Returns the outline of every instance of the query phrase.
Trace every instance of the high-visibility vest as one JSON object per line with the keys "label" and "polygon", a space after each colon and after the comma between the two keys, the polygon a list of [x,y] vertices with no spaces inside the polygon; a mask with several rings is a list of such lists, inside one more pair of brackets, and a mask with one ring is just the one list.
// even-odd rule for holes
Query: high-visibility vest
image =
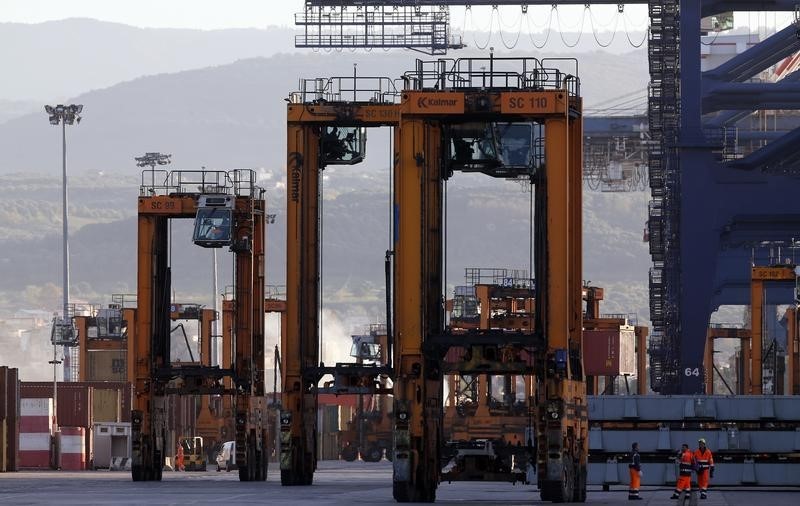
{"label": "high-visibility vest", "polygon": [[640,471],[641,469],[641,464],[640,455],[638,451],[634,451],[632,455],[631,461],[629,464],[629,468],[635,469],[636,471]]}
{"label": "high-visibility vest", "polygon": [[679,472],[681,476],[690,476],[694,468],[694,458],[692,453],[688,450],[682,452],[680,459],[680,467]]}
{"label": "high-visibility vest", "polygon": [[695,450],[693,456],[697,463],[699,471],[704,471],[714,467],[713,457],[712,453],[707,447],[704,453],[699,448]]}

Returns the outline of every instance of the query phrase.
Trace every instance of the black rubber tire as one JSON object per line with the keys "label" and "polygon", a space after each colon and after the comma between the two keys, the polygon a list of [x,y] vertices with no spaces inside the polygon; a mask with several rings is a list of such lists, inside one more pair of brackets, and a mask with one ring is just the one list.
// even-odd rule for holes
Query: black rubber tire
{"label": "black rubber tire", "polygon": [[250,481],[249,477],[248,468],[247,466],[240,466],[238,469],[239,477],[239,481],[241,482],[245,482]]}
{"label": "black rubber tire", "polygon": [[381,448],[376,445],[370,445],[362,455],[362,459],[366,462],[379,462],[382,458],[383,453]]}
{"label": "black rubber tire", "polygon": [[144,474],[142,466],[138,465],[133,465],[131,469],[132,480],[135,482],[144,481]]}
{"label": "black rubber tire", "polygon": [[343,460],[347,462],[354,462],[358,456],[358,452],[353,446],[348,446],[341,449],[340,455]]}
{"label": "black rubber tire", "polygon": [[297,486],[302,484],[300,479],[296,474],[289,470],[281,470],[281,484],[284,486]]}
{"label": "black rubber tire", "polygon": [[305,454],[304,464],[303,468],[301,484],[305,486],[309,486],[313,484],[314,472],[316,468],[316,463],[312,454]]}
{"label": "black rubber tire", "polygon": [[255,461],[254,470],[254,481],[263,481],[263,473],[264,471],[262,459],[262,452],[256,450],[255,455],[254,463]]}
{"label": "black rubber tire", "polygon": [[587,501],[587,487],[588,475],[586,466],[581,466],[577,476],[578,477],[574,494],[574,501],[582,503]]}
{"label": "black rubber tire", "polygon": [[605,482],[602,486],[602,490],[606,492],[610,491],[610,484],[605,484]]}
{"label": "black rubber tire", "polygon": [[402,503],[412,502],[417,503],[433,503],[436,499],[436,484],[433,482],[427,484],[423,483],[399,482],[394,481],[393,484],[393,496],[396,501]]}
{"label": "black rubber tire", "polygon": [[407,482],[403,482],[393,481],[393,496],[396,502],[403,503],[416,502],[416,495],[411,483]]}
{"label": "black rubber tire", "polygon": [[564,457],[564,470],[561,474],[561,480],[557,481],[553,480],[543,481],[541,487],[540,493],[543,501],[549,501],[557,503],[568,502],[572,502],[578,492],[578,479],[575,468],[570,460]]}
{"label": "black rubber tire", "polygon": [[162,477],[163,471],[164,460],[160,451],[155,451],[154,454],[153,481],[162,481]]}

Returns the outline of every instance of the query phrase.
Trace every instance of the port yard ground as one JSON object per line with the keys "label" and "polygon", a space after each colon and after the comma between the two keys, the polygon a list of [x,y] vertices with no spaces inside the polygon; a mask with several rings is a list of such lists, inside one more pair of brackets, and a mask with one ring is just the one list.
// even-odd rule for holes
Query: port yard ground
{"label": "port yard ground", "polygon": [[[162,482],[132,482],[128,472],[93,471],[81,472],[24,472],[0,474],[0,505],[53,505],[66,506],[92,504],[115,505],[166,505],[189,504],[240,505],[248,504],[311,505],[349,505],[396,504],[392,498],[390,463],[354,463],[322,461],[314,477],[314,485],[307,487],[281,487],[275,463],[271,463],[268,482],[239,482],[237,472],[174,473],[166,471]],[[553,504],[540,502],[536,487],[498,483],[472,483],[441,484],[437,492],[437,504],[480,505],[512,505]],[[800,489],[772,489],[762,488],[730,489],[712,490],[708,501],[697,501],[700,506],[794,506],[800,504]],[[587,504],[605,505],[628,504],[626,487],[618,486],[605,493],[598,487],[590,487]],[[643,500],[636,503],[642,505],[675,505],[676,501],[669,500],[670,490],[645,487],[642,491]]]}

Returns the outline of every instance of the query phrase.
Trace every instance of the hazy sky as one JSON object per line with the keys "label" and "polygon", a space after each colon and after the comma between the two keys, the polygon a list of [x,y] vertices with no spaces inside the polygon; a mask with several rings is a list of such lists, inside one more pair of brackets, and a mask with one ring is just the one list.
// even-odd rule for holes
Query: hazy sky
{"label": "hazy sky", "polygon": [[[242,27],[264,27],[270,25],[293,25],[293,12],[301,11],[304,4],[303,0],[0,0],[0,22],[12,22],[33,23],[75,17],[86,17],[144,27],[169,27],[210,29]],[[460,30],[463,26],[487,29],[491,7],[473,7],[471,16],[465,16],[465,7],[451,7],[452,25]],[[560,19],[565,30],[578,28],[583,18],[584,6],[559,6]],[[598,31],[616,22],[616,6],[591,6],[591,12]],[[641,30],[646,25],[647,11],[644,5],[626,6],[629,27]],[[549,19],[550,6],[530,7],[532,30],[544,27]],[[505,26],[516,26],[519,19],[520,7],[505,7],[499,9],[501,20]],[[587,16],[584,23],[585,30],[590,30],[590,20]],[[494,22],[496,28],[498,20],[495,15]],[[560,20],[554,18],[554,25]]]}
{"label": "hazy sky", "polygon": [[[0,0],[0,22],[36,23],[75,17],[85,17],[142,27],[212,29],[257,27],[261,28],[272,25],[293,26],[293,14],[302,10],[304,0]],[[489,31],[489,18],[495,34],[502,23],[505,33],[516,33],[522,24],[522,31],[541,32],[547,29],[548,23],[556,31],[575,32],[582,26],[584,33],[612,31],[641,31],[647,26],[647,9],[645,5],[626,5],[624,18],[618,15],[615,6],[592,5],[588,11],[582,5],[558,6],[556,15],[551,17],[551,6],[530,6],[527,21],[520,23],[520,6],[500,7],[494,14],[491,7],[472,7],[471,12],[462,6],[451,7],[451,25],[456,31],[467,30]],[[736,26],[752,26],[783,27],[790,21],[793,13],[737,13]]]}

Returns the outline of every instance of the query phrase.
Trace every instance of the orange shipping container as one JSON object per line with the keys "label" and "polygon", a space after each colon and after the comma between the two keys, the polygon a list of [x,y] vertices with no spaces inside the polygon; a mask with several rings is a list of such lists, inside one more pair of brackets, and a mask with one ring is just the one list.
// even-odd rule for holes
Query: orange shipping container
{"label": "orange shipping container", "polygon": [[94,388],[93,397],[93,423],[112,422],[119,422],[120,414],[122,408],[120,391],[116,389],[104,389]]}
{"label": "orange shipping container", "polygon": [[107,381],[124,382],[127,378],[127,364],[126,360],[127,352],[124,350],[95,350],[87,352],[88,358],[88,379],[91,381]]}

